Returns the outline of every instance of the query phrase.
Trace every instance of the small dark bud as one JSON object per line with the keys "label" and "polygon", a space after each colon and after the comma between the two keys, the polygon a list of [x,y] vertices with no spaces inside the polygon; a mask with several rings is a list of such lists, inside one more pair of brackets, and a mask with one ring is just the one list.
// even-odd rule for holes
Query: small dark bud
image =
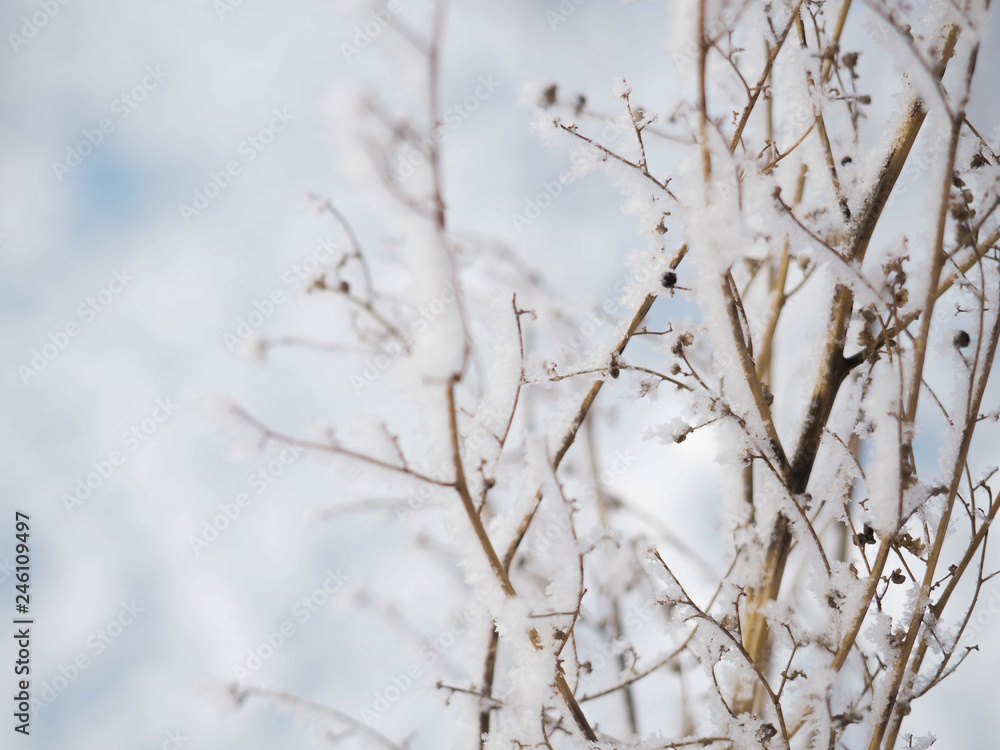
{"label": "small dark bud", "polygon": [[774,737],[777,733],[777,729],[770,723],[764,723],[759,729],[756,734],[758,741],[765,742]]}
{"label": "small dark bud", "polygon": [[663,274],[661,281],[663,287],[669,289],[674,288],[677,282],[677,276],[675,272],[671,271],[667,271],[667,272]]}
{"label": "small dark bud", "polygon": [[863,549],[868,544],[874,544],[876,540],[875,539],[874,531],[869,524],[865,524],[862,532],[856,535],[856,544]]}
{"label": "small dark bud", "polygon": [[960,330],[955,335],[953,341],[956,348],[961,349],[968,347],[971,341],[970,336],[966,331]]}
{"label": "small dark bud", "polygon": [[346,294],[350,292],[350,284],[346,281],[340,281],[338,288],[340,292]]}
{"label": "small dark bud", "polygon": [[848,165],[848,164],[852,163],[853,160],[851,156],[844,156],[841,160],[841,165],[844,166]]}
{"label": "small dark bud", "polygon": [[864,94],[866,95],[860,95],[856,98],[858,103],[864,105],[870,105],[872,100],[870,95]]}
{"label": "small dark bud", "polygon": [[544,108],[548,108],[556,103],[558,90],[556,84],[551,84],[543,90],[539,102],[540,106]]}
{"label": "small dark bud", "polygon": [[610,368],[610,376],[615,379],[617,379],[620,375],[620,369],[617,367],[614,367]]}
{"label": "small dark bud", "polygon": [[950,215],[957,221],[966,221],[970,216],[970,211],[968,206],[965,202],[954,200],[950,206]]}
{"label": "small dark bud", "polygon": [[977,152],[972,157],[970,166],[974,169],[978,169],[983,167],[987,165],[988,161],[981,153]]}
{"label": "small dark bud", "polygon": [[670,373],[673,375],[677,375],[681,373],[681,368],[679,364],[673,363],[670,368]]}
{"label": "small dark bud", "polygon": [[905,583],[906,579],[901,570],[902,569],[896,568],[892,573],[890,577],[890,581],[894,584],[901,584]]}
{"label": "small dark bud", "polygon": [[765,383],[763,386],[763,393],[765,401],[768,406],[773,405],[774,397],[769,388]]}
{"label": "small dark bud", "polygon": [[855,68],[858,62],[859,56],[859,52],[850,52],[844,54],[841,59],[843,63],[846,68],[851,69]]}

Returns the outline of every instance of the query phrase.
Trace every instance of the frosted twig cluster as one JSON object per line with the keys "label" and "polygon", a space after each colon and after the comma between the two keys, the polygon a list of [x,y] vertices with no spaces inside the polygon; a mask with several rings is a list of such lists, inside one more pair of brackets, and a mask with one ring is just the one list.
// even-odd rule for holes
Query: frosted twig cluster
{"label": "frosted twig cluster", "polygon": [[[912,4],[877,0],[687,0],[670,4],[671,34],[666,54],[677,76],[646,86],[598,80],[590,92],[566,94],[558,81],[531,87],[535,129],[573,160],[564,185],[602,167],[620,186],[645,244],[625,264],[614,297],[588,307],[521,258],[520,251],[455,224],[451,211],[440,79],[448,57],[446,3],[435,4],[426,29],[390,25],[411,77],[422,71],[421,109],[399,108],[372,90],[358,99],[361,141],[375,166],[370,198],[401,245],[380,253],[333,198],[314,198],[348,239],[346,252],[309,287],[342,298],[345,339],[315,348],[352,366],[375,353],[387,361],[384,382],[365,377],[354,388],[379,414],[379,398],[402,389],[409,412],[372,417],[378,432],[294,439],[300,447],[365,466],[390,489],[343,505],[402,520],[411,543],[460,576],[441,572],[440,614],[474,607],[460,661],[428,684],[450,708],[399,736],[374,723],[378,714],[331,708],[330,742],[416,747],[429,727],[459,748],[927,748],[934,738],[909,736],[906,719],[917,702],[976,654],[969,626],[989,581],[987,535],[1000,507],[995,471],[983,458],[997,442],[996,389],[987,387],[999,336],[1000,166],[988,124],[971,121],[974,74],[988,8],[985,0]],[[699,448],[721,475],[718,494],[678,481],[681,451]],[[684,525],[706,512],[725,545],[704,550]],[[270,425],[239,412],[265,439],[290,440],[295,426]],[[645,461],[655,461],[660,483],[629,483]],[[236,687],[237,695],[302,701],[281,691]],[[692,513],[663,515],[653,491]],[[423,499],[385,501],[385,492]]]}

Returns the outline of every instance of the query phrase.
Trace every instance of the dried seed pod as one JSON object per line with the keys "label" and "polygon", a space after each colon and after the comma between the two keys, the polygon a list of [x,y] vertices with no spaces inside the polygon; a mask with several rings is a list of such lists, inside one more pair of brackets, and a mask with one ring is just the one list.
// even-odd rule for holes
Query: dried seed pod
{"label": "dried seed pod", "polygon": [[915,556],[919,557],[924,554],[925,549],[925,545],[920,539],[914,538],[908,533],[904,532],[895,538],[894,543],[899,548],[905,549]]}

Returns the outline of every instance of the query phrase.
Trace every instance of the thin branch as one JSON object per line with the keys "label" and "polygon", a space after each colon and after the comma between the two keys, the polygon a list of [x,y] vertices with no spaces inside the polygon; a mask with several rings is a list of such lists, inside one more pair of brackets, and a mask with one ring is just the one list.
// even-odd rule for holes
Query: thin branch
{"label": "thin branch", "polygon": [[268,440],[284,443],[307,449],[331,453],[349,458],[397,473],[403,474],[427,483],[443,487],[454,487],[454,483],[436,479],[407,467],[398,465],[330,443],[323,443],[291,437],[273,429],[257,419],[241,406],[236,405],[232,407],[234,413],[259,431]]}
{"label": "thin branch", "polygon": [[285,691],[233,684],[230,688],[230,693],[238,704],[242,704],[248,697],[259,697],[290,706],[310,713],[328,716],[350,727],[350,729],[366,736],[380,745],[391,750],[404,750],[404,746],[395,742],[364,722],[358,720],[346,713],[301,697]]}

